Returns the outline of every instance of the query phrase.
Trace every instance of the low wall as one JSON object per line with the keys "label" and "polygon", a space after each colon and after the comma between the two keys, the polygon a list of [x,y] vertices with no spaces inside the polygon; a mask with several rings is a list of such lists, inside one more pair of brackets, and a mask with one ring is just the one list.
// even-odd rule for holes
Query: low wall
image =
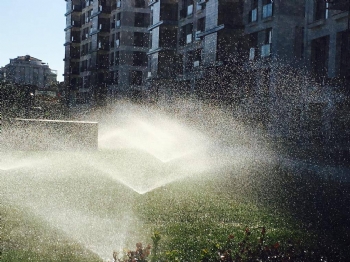
{"label": "low wall", "polygon": [[51,120],[27,119],[12,119],[3,129],[1,141],[3,149],[12,150],[75,150],[98,149],[98,122],[73,121]]}

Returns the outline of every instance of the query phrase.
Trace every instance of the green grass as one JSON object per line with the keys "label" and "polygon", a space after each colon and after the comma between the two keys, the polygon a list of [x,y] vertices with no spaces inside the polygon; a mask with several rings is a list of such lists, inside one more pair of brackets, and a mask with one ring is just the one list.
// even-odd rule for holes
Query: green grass
{"label": "green grass", "polygon": [[[226,240],[229,234],[233,234],[238,239],[242,239],[246,226],[252,230],[252,239],[257,238],[261,227],[267,227],[267,243],[273,244],[277,242],[285,243],[290,239],[295,242],[302,241],[305,246],[322,246],[326,249],[346,255],[349,238],[348,216],[349,206],[348,187],[332,181],[322,181],[312,176],[303,177],[277,167],[264,166],[259,162],[255,167],[251,166],[231,173],[204,174],[179,180],[158,188],[145,194],[140,195],[116,181],[91,169],[71,169],[74,174],[67,176],[65,171],[50,176],[35,170],[36,176],[31,173],[11,172],[1,177],[0,189],[9,200],[14,195],[18,197],[3,203],[0,209],[2,220],[1,240],[3,248],[1,261],[100,261],[97,256],[77,243],[73,232],[71,237],[53,225],[43,220],[32,210],[14,203],[24,201],[37,203],[41,209],[46,209],[48,204],[62,211],[72,210],[101,220],[102,227],[106,220],[113,221],[115,228],[128,221],[123,247],[132,249],[136,242],[151,242],[152,232],[157,231],[162,235],[159,248],[161,253],[174,250],[181,261],[198,261],[202,250]],[[110,257],[114,249],[118,248],[117,243],[121,236],[115,236],[116,245],[110,245]],[[83,228],[91,226],[87,222],[81,221]],[[114,228],[101,227],[103,233]],[[102,235],[101,240],[108,239]]]}
{"label": "green grass", "polygon": [[177,250],[180,261],[199,261],[201,250],[206,249],[216,243],[223,243],[231,233],[239,239],[243,239],[244,231],[247,227],[251,229],[256,239],[263,226],[268,228],[267,243],[285,242],[290,239],[297,240],[302,240],[308,245],[313,245],[316,240],[315,235],[307,233],[298,226],[298,222],[288,215],[277,210],[272,211],[267,207],[252,203],[251,199],[242,196],[241,192],[235,190],[239,185],[227,189],[227,183],[235,181],[241,183],[240,179],[229,177],[221,178],[206,178],[199,181],[195,179],[188,179],[186,183],[178,182],[151,192],[141,197],[135,207],[140,216],[153,231],[158,231],[163,237],[159,247],[164,251]]}
{"label": "green grass", "polygon": [[61,232],[52,228],[43,221],[36,218],[36,216],[14,206],[8,206],[4,204],[1,207],[1,244],[2,248],[1,261],[55,261],[89,261],[93,262],[101,261],[100,258],[77,243],[68,238]]}

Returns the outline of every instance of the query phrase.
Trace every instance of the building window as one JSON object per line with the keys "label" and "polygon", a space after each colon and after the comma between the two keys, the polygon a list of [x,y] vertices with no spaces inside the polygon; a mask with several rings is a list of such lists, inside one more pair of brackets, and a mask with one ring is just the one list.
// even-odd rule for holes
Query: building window
{"label": "building window", "polygon": [[342,31],[337,34],[337,48],[338,62],[339,60],[338,67],[338,75],[341,77],[345,77],[349,76],[350,72],[350,64],[349,57],[350,59],[349,40],[348,31]]}
{"label": "building window", "polygon": [[116,16],[114,15],[112,16],[111,17],[111,29],[114,29],[115,27]]}
{"label": "building window", "polygon": [[205,1],[203,4],[203,2],[195,1],[197,2],[196,7],[196,11],[198,12],[203,10],[204,8],[205,10],[206,5]]}
{"label": "building window", "polygon": [[205,30],[205,17],[198,19],[197,24],[197,33],[200,32],[204,32]]}
{"label": "building window", "polygon": [[120,61],[120,55],[118,50],[116,53],[115,51],[115,66],[119,65]]}
{"label": "building window", "polygon": [[134,52],[133,53],[133,66],[146,66],[147,64],[147,56],[145,52],[136,51]]}
{"label": "building window", "polygon": [[160,27],[160,31],[159,36],[160,34],[159,41],[159,47],[170,48],[174,48],[176,47],[177,33],[177,29],[173,27],[172,28],[166,27]]}
{"label": "building window", "polygon": [[312,40],[311,45],[311,66],[313,74],[316,79],[321,81],[327,76],[328,70],[328,64],[329,42],[329,36],[324,36],[326,37],[323,37]]}
{"label": "building window", "polygon": [[294,49],[295,57],[298,58],[303,58],[304,52],[304,27],[295,27],[295,36]]}
{"label": "building window", "polygon": [[150,20],[150,14],[146,13],[135,13],[135,17],[134,24],[135,27],[145,27],[149,26]]}
{"label": "building window", "polygon": [[142,83],[142,71],[139,71],[134,70],[130,71],[130,84],[133,85],[140,86]]}
{"label": "building window", "polygon": [[316,20],[327,19],[328,17],[328,3],[325,1],[314,1],[315,6],[314,7],[314,19]]}
{"label": "building window", "polygon": [[189,0],[182,0],[182,9],[180,11],[180,18],[184,18],[193,14],[193,1]]}
{"label": "building window", "polygon": [[170,4],[162,3],[160,7],[160,20],[165,20],[176,21],[177,19],[177,8],[174,4]]}
{"label": "building window", "polygon": [[187,7],[187,16],[189,16],[193,14],[193,4],[189,5]]}
{"label": "building window", "polygon": [[111,34],[110,43],[110,47],[113,48],[114,48],[115,44],[115,35],[113,34]]}
{"label": "building window", "polygon": [[114,64],[115,59],[114,58],[114,54],[112,51],[110,54],[110,60],[109,58],[110,64],[110,66],[113,66]]}
{"label": "building window", "polygon": [[115,27],[120,27],[121,25],[121,13],[117,13],[116,16],[115,23]]}
{"label": "building window", "polygon": [[270,28],[266,30],[265,31],[265,36],[264,45],[261,46],[261,57],[266,57],[270,56],[271,52],[272,34],[272,29]]}
{"label": "building window", "polygon": [[249,35],[249,44],[250,48],[249,53],[249,60],[254,60],[257,55],[258,45],[258,32],[257,32]]}
{"label": "building window", "polygon": [[134,0],[134,7],[139,8],[144,8],[145,6],[145,0]]}
{"label": "building window", "polygon": [[262,18],[267,18],[272,16],[273,14],[273,0],[263,0],[263,9]]}
{"label": "building window", "polygon": [[189,53],[188,51],[185,57],[186,61],[185,66],[185,70],[187,71],[191,71],[193,69],[194,63],[194,53],[193,51],[189,51]]}
{"label": "building window", "polygon": [[39,84],[39,70],[36,68],[34,68],[33,71],[33,85],[34,85],[38,86]]}
{"label": "building window", "polygon": [[193,67],[197,67],[200,66],[201,58],[202,49],[196,49],[194,53],[194,58]]}
{"label": "building window", "polygon": [[140,32],[134,32],[134,46],[141,47],[148,47],[149,43],[149,38],[148,34]]}
{"label": "building window", "polygon": [[119,83],[119,71],[115,71],[114,78],[114,82],[117,86]]}
{"label": "building window", "polygon": [[271,44],[272,42],[272,28],[268,28],[270,29],[266,29],[265,34],[265,44]]}
{"label": "building window", "polygon": [[251,3],[251,11],[249,13],[249,22],[253,22],[257,21],[258,5],[258,0],[252,0]]}
{"label": "building window", "polygon": [[120,32],[117,32],[115,35],[115,46],[118,47],[120,46]]}
{"label": "building window", "polygon": [[180,42],[179,44],[183,46],[192,42],[193,34],[193,24],[191,23],[186,25],[182,27],[181,26],[180,33]]}

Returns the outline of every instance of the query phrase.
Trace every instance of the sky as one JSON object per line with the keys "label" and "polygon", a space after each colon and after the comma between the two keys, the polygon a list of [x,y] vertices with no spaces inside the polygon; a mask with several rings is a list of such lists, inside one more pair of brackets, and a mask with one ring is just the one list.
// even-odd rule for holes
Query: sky
{"label": "sky", "polygon": [[0,53],[0,67],[4,66],[10,62],[9,58],[15,58],[18,56],[29,55],[39,59],[43,62],[48,63],[50,68],[58,71],[57,81],[63,81],[64,61],[63,63],[64,51],[65,34],[64,30],[65,26],[65,15],[66,2],[63,0],[0,0],[0,10],[2,10],[0,17],[1,30]]}

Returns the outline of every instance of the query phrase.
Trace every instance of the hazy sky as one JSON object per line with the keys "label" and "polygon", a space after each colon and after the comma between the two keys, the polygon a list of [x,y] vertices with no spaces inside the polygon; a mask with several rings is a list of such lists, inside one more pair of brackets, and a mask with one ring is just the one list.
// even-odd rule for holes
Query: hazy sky
{"label": "hazy sky", "polygon": [[65,14],[66,2],[63,0],[0,0],[0,8],[1,12],[0,19],[1,28],[0,55],[0,67],[8,64],[10,58],[16,58],[17,56],[30,55],[43,61],[49,64],[50,68],[58,71],[58,81],[63,81],[63,75],[64,64],[63,60],[64,56],[64,48],[65,36],[64,32],[65,24]]}

